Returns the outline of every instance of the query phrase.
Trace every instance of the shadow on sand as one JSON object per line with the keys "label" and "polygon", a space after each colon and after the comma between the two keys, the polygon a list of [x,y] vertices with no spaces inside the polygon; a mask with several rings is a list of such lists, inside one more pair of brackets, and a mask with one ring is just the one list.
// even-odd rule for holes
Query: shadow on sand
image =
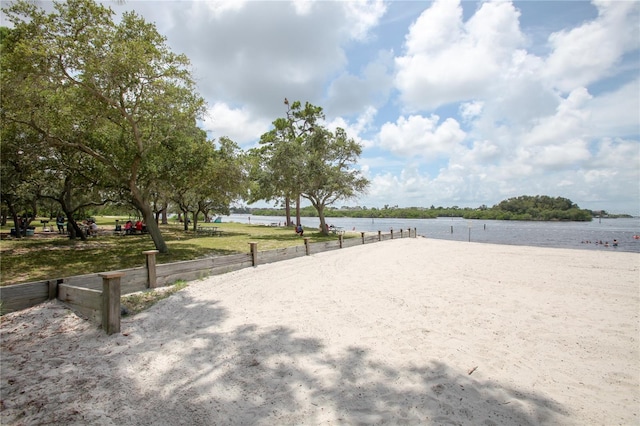
{"label": "shadow on sand", "polygon": [[[228,318],[228,311],[218,303],[199,303],[183,294],[170,302],[181,304],[180,315],[172,317],[164,316],[163,301],[150,311],[128,320],[124,328],[132,329],[131,335],[105,336],[99,333],[81,335],[65,350],[52,350],[52,342],[43,339],[21,348],[27,360],[35,347],[43,353],[37,364],[28,369],[35,384],[59,380],[58,393],[44,386],[30,386],[28,398],[21,398],[20,378],[7,389],[5,376],[2,383],[4,404],[3,424],[124,424],[151,425],[270,424],[421,424],[526,425],[566,423],[568,412],[554,401],[533,392],[525,392],[488,380],[482,380],[451,367],[443,360],[431,360],[428,353],[424,354],[425,363],[421,365],[403,365],[374,358],[369,350],[355,344],[344,348],[329,348],[321,339],[301,337],[303,333],[290,328],[247,324],[225,331],[221,326]],[[103,410],[96,411],[94,405],[99,401]],[[104,370],[95,370],[97,364],[104,366]]]}

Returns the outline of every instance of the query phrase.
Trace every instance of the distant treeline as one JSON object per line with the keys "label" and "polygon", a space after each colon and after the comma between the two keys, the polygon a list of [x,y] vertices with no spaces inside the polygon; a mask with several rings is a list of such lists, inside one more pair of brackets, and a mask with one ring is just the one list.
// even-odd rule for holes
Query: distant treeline
{"label": "distant treeline", "polygon": [[[332,208],[326,208],[325,217],[381,218],[395,218],[424,219],[442,217],[460,217],[468,219],[499,220],[565,221],[591,221],[593,217],[614,217],[603,211],[593,211],[580,208],[570,200],[562,197],[536,196],[522,196],[507,199],[492,207],[482,206],[477,208],[443,207],[415,207],[401,208],[397,206],[385,206],[381,208],[354,207]],[[285,216],[285,209],[269,208],[235,208],[233,212],[265,216]],[[301,208],[301,217],[317,217],[317,212],[312,206]],[[615,217],[632,217],[628,215],[619,215]]]}

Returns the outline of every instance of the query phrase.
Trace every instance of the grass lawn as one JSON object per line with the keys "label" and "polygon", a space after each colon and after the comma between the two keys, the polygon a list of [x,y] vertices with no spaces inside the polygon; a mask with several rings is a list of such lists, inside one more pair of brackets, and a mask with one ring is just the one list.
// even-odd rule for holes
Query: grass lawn
{"label": "grass lawn", "polygon": [[[71,240],[65,235],[61,235],[54,232],[44,232],[39,220],[33,221],[31,225],[38,225],[35,231],[35,236],[18,239],[0,239],[0,285],[5,285],[122,269],[144,266],[145,257],[141,252],[156,249],[149,235],[139,235],[121,236],[113,235],[115,220],[119,218],[122,225],[127,217],[96,217],[96,221],[103,233],[96,237],[90,237],[87,241]],[[161,225],[162,233],[169,248],[169,254],[158,254],[156,263],[168,263],[199,258],[209,255],[219,255],[249,252],[249,242],[257,242],[259,251],[304,244],[302,238],[297,235],[292,228],[263,226],[235,223],[201,224],[206,227],[216,226],[223,231],[222,236],[206,236],[194,234],[192,230],[184,231],[182,224]],[[305,235],[315,242],[337,240],[338,236],[334,235],[324,236],[307,228]],[[12,223],[0,229],[3,234],[9,234]]]}

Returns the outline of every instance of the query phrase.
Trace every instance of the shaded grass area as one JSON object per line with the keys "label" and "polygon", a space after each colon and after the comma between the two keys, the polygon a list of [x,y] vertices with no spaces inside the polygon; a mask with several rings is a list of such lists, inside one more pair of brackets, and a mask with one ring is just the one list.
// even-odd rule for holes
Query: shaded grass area
{"label": "shaded grass area", "polygon": [[[115,218],[96,217],[102,232],[98,237],[90,237],[87,241],[70,240],[64,235],[43,232],[41,226],[37,228],[35,236],[18,239],[4,239],[0,241],[0,285],[5,285],[122,269],[144,266],[145,258],[143,251],[156,249],[149,235],[113,236]],[[157,264],[169,263],[215,255],[220,255],[249,252],[249,242],[258,242],[258,251],[263,251],[304,244],[302,238],[297,235],[291,227],[275,227],[235,223],[222,223],[218,224],[202,224],[203,227],[217,226],[224,233],[220,236],[201,235],[192,230],[184,231],[182,224],[161,225],[162,234],[169,248],[169,253],[157,255]],[[318,232],[311,232],[308,228],[304,234],[314,242],[337,240],[335,235],[324,236]],[[8,234],[10,225],[0,229],[4,234]],[[122,224],[128,218],[124,217],[119,220]]]}

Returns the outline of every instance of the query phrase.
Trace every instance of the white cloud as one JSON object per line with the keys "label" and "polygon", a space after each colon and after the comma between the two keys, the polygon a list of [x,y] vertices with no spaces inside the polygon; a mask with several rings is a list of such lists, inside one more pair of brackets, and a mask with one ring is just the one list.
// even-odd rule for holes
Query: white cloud
{"label": "white cloud", "polygon": [[470,102],[461,104],[460,108],[460,113],[464,121],[468,121],[480,115],[484,106],[484,102],[480,101]]}
{"label": "white cloud", "polygon": [[211,133],[208,135],[216,139],[223,136],[228,137],[237,143],[242,146],[255,141],[257,135],[264,133],[269,130],[271,123],[266,120],[254,119],[251,113],[244,108],[234,109],[223,103],[217,103],[210,107],[206,114],[203,126],[206,131]]}
{"label": "white cloud", "polygon": [[294,0],[293,3],[296,13],[300,15],[308,15],[311,11],[313,4],[316,0]]}
{"label": "white cloud", "polygon": [[579,88],[570,93],[568,97],[560,102],[555,115],[547,117],[543,117],[538,120],[538,124],[529,131],[525,136],[523,140],[524,145],[545,145],[552,144],[560,146],[569,139],[586,136],[590,115],[588,111],[584,109],[585,104],[592,97],[585,88]]}
{"label": "white cloud", "polygon": [[640,78],[636,78],[628,83],[621,86],[616,90],[602,94],[589,102],[588,105],[591,111],[591,131],[594,136],[603,137],[613,135],[640,135]]}
{"label": "white cloud", "polygon": [[640,23],[640,3],[633,1],[593,1],[599,11],[598,18],[573,29],[556,32],[549,36],[549,43],[552,47],[553,51],[546,61],[544,75],[556,88],[567,92],[581,86],[586,86],[603,77],[610,76],[616,72],[615,66],[626,52],[638,49],[639,39],[638,21]]}
{"label": "white cloud", "polygon": [[377,56],[363,67],[361,75],[357,76],[346,72],[339,74],[330,84],[327,91],[326,112],[335,115],[347,115],[358,114],[368,105],[384,105],[388,100],[390,92],[393,86],[393,79],[392,75],[393,61],[392,51],[380,51]]}
{"label": "white cloud", "polygon": [[584,140],[578,139],[573,139],[559,143],[533,148],[528,151],[528,162],[534,166],[538,166],[547,171],[555,169],[565,170],[576,165],[582,165],[582,163],[590,158],[590,153],[588,149],[587,144]]}
{"label": "white cloud", "polygon": [[369,31],[377,25],[380,18],[386,13],[386,7],[383,1],[379,0],[357,0],[353,1],[341,2],[347,12],[345,14],[347,22],[352,23],[348,26],[351,37],[357,40],[363,40],[367,38]]}
{"label": "white cloud", "polygon": [[403,116],[399,117],[396,123],[385,123],[380,130],[379,140],[380,147],[388,150],[395,154],[407,157],[419,156],[429,158],[452,153],[465,138],[465,132],[461,130],[457,121],[449,117],[439,125],[439,117],[434,115],[427,117],[412,115],[407,118]]}
{"label": "white cloud", "polygon": [[208,9],[212,13],[215,18],[219,18],[223,17],[225,13],[230,12],[236,12],[240,10],[245,6],[246,0],[207,0],[202,2]]}
{"label": "white cloud", "polygon": [[396,58],[397,73],[395,82],[408,109],[413,110],[430,110],[445,104],[482,97],[517,57],[517,47],[524,43],[524,37],[520,32],[518,23],[519,13],[509,2],[485,2],[469,21],[462,23],[462,10],[458,1],[444,0],[437,0],[412,25],[406,38],[406,49],[405,56]]}
{"label": "white cloud", "polygon": [[368,106],[363,113],[356,118],[355,122],[347,122],[343,117],[338,117],[331,121],[326,123],[327,128],[334,131],[339,127],[345,130],[348,137],[353,139],[365,148],[373,147],[373,142],[362,137],[372,125],[377,113],[377,111],[373,106]]}

